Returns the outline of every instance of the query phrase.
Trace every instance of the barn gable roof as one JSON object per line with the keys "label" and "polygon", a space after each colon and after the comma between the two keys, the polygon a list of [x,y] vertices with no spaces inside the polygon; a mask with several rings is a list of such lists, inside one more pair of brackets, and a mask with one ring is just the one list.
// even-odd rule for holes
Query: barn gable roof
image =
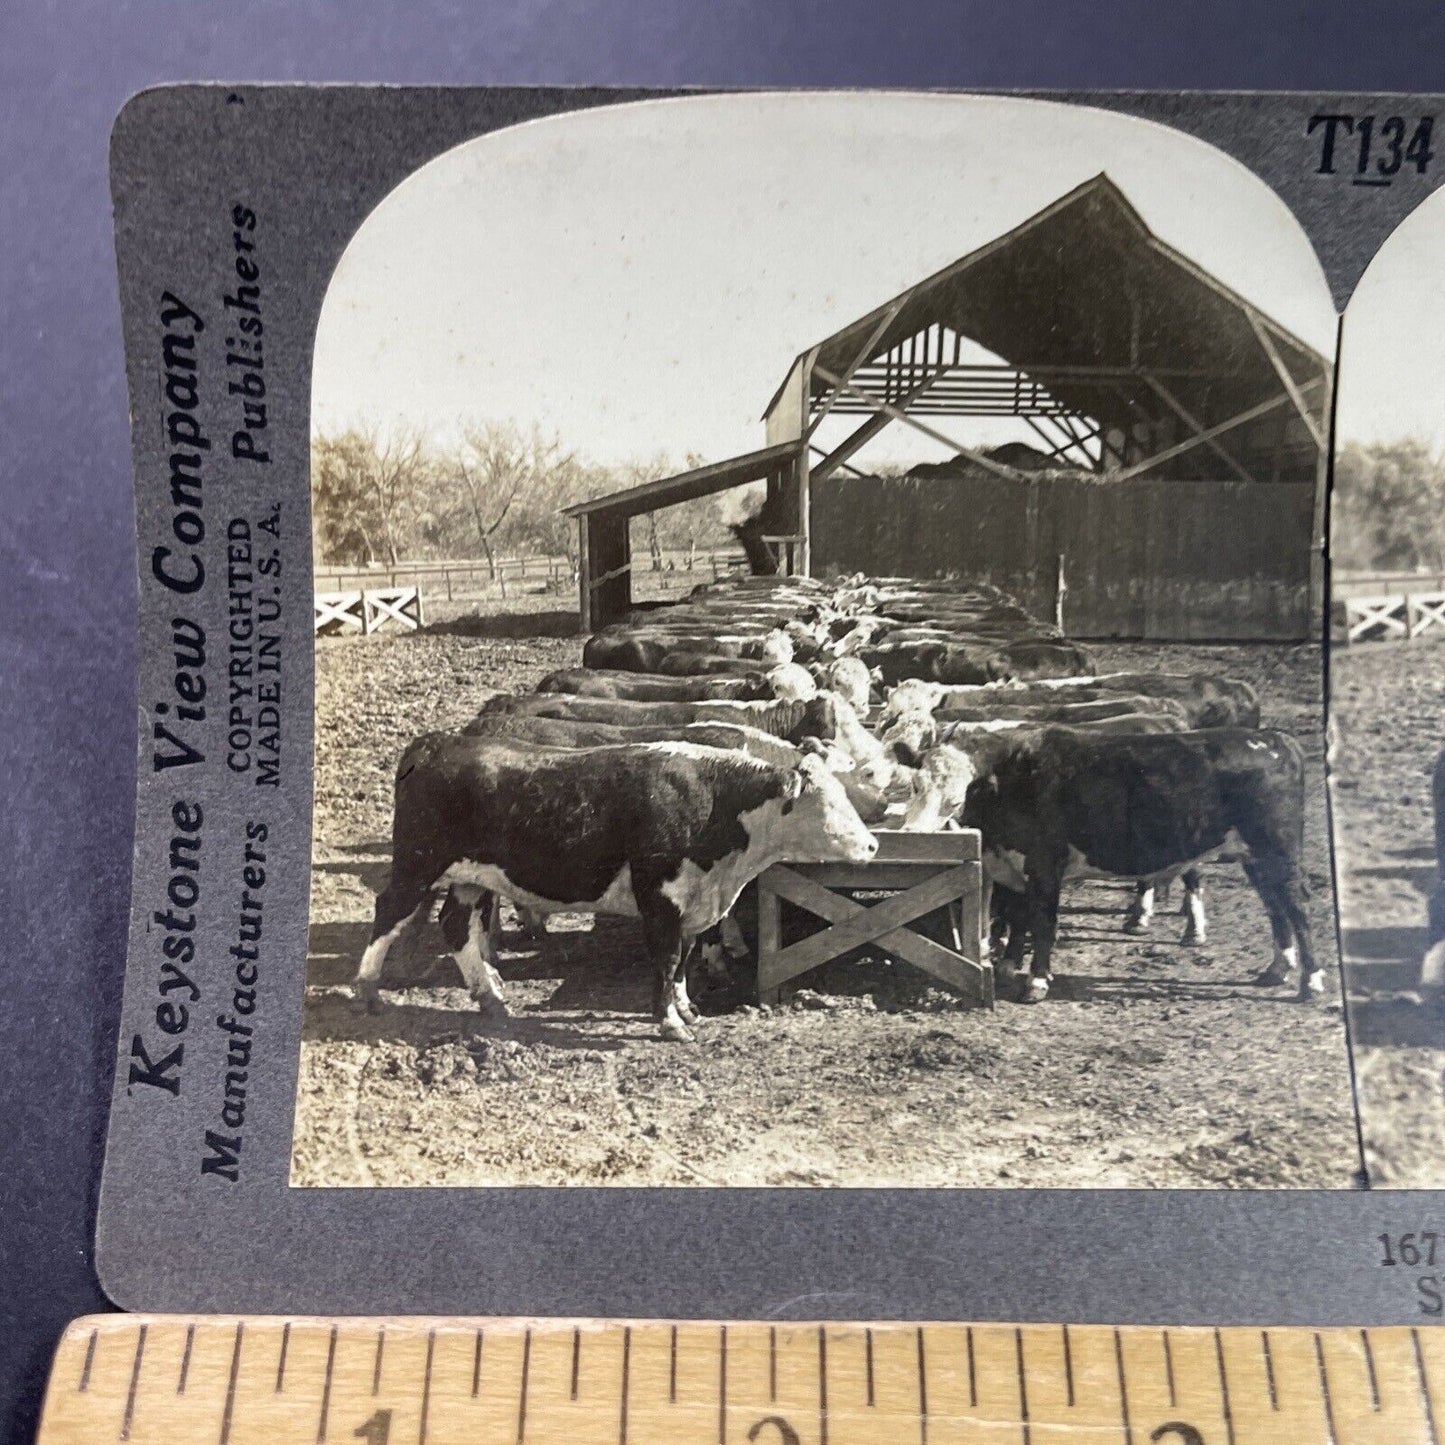
{"label": "barn gable roof", "polygon": [[[1105,427],[1124,428],[1172,413],[1189,417],[1195,431],[1207,430],[1281,395],[1282,380],[1271,347],[1293,382],[1318,403],[1332,366],[1319,352],[1153,233],[1116,184],[1103,172],[1053,202],[1021,224],[933,274],[798,355],[810,378],[809,395],[813,403],[835,391],[833,379],[854,377],[853,387],[907,408],[909,414],[1009,414],[1000,397],[994,410],[983,368],[947,368],[948,333],[972,340],[1036,383],[1058,411],[1092,417]],[[946,367],[920,397],[909,397],[910,387],[941,363]],[[838,413],[867,410],[859,398],[844,392],[832,404]],[[1309,441],[1308,428],[1296,418],[1296,443]],[[784,392],[781,386],[764,414],[773,412]]]}

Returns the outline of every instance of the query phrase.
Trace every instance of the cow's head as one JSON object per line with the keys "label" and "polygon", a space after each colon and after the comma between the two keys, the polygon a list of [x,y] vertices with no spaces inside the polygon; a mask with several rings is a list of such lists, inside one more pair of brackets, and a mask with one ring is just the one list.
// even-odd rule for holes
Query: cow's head
{"label": "cow's head", "polygon": [[794,643],[787,631],[775,629],[765,635],[761,646],[760,657],[765,664],[776,665],[792,662],[794,657]]}
{"label": "cow's head", "polygon": [[870,680],[868,668],[859,658],[847,657],[830,662],[823,667],[819,681],[821,685],[835,692],[859,712],[866,710],[870,702]]}
{"label": "cow's head", "polygon": [[832,739],[838,736],[838,711],[834,695],[826,692],[819,692],[804,703],[801,718],[797,732],[798,736],[810,735],[824,739]]}
{"label": "cow's head", "polygon": [[918,768],[925,753],[935,747],[939,741],[937,725],[931,712],[915,710],[905,712],[893,719],[882,732],[882,742],[891,757],[911,768]]}
{"label": "cow's head", "polygon": [[886,702],[886,716],[890,718],[913,712],[931,713],[939,707],[945,694],[943,684],[912,678],[900,682],[889,691]]}
{"label": "cow's head", "polygon": [[789,770],[785,785],[775,844],[781,860],[797,862],[868,861],[877,853],[878,840],[868,829],[840,779],[817,756],[805,755],[795,768]]}
{"label": "cow's head", "polygon": [[902,825],[904,831],[938,831],[944,829],[962,813],[969,788],[976,779],[975,764],[966,752],[946,744],[937,747],[925,754],[913,779],[912,791]]}
{"label": "cow's head", "polygon": [[817,697],[818,685],[810,671],[798,663],[788,662],[772,667],[766,675],[773,696],[779,700],[805,702]]}

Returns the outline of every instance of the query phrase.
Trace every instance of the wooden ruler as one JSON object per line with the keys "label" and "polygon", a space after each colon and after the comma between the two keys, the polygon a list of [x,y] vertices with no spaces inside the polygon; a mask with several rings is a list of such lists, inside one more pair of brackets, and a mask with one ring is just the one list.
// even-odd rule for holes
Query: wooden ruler
{"label": "wooden ruler", "polygon": [[694,1445],[1117,1445],[1252,1445],[1256,1442],[1440,1445],[1445,1441],[1445,1328],[1179,1328],[974,1324],[719,1324],[605,1321],[132,1316],[83,1318],[68,1329],[55,1355],[39,1445],[327,1445]]}

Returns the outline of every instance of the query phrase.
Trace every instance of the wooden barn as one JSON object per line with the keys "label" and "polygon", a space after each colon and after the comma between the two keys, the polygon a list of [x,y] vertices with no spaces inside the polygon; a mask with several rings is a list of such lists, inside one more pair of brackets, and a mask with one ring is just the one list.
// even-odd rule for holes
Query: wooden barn
{"label": "wooden barn", "polygon": [[[765,410],[766,445],[757,451],[577,505],[583,628],[602,626],[630,607],[630,517],[751,482],[767,481],[764,534],[783,571],[921,576],[953,575],[1000,584],[1038,615],[1060,615],[1073,637],[1292,639],[1318,635],[1323,591],[1323,522],[1333,363],[1155,235],[1111,179],[1100,174],[1012,229],[799,354]],[[851,464],[862,448],[893,424],[911,427],[954,452],[953,460],[887,478],[865,475]],[[973,450],[940,428],[951,418],[1021,418],[1037,444]],[[825,449],[817,441],[825,418],[857,417],[842,440]]]}

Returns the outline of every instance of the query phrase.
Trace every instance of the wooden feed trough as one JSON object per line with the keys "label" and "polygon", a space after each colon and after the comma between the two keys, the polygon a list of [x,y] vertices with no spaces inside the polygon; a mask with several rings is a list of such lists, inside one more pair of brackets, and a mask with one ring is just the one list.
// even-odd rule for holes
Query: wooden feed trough
{"label": "wooden feed trough", "polygon": [[[981,942],[981,836],[974,830],[933,833],[913,833],[876,830],[881,848],[869,863],[776,864],[758,878],[758,988],[763,1002],[777,1003],[783,985],[862,945],[919,969],[959,992],[969,1002],[991,1008],[994,1001],[993,968],[984,958]],[[782,947],[781,904],[784,899],[831,925],[798,942]],[[924,936],[908,925],[943,908],[950,909],[953,936],[951,948]],[[855,900],[849,893],[899,890],[877,902]]]}

